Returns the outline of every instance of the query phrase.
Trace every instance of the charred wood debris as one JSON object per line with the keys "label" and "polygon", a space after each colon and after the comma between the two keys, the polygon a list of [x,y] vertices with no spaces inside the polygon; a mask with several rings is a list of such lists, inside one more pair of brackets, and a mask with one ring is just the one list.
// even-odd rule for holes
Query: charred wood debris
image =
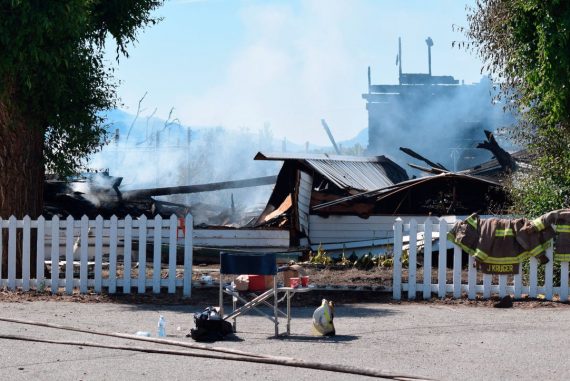
{"label": "charred wood debris", "polygon": [[184,217],[188,213],[202,215],[212,225],[217,225],[229,227],[237,227],[248,223],[243,218],[252,220],[256,217],[246,214],[240,214],[232,201],[230,208],[200,203],[190,205],[154,199],[155,197],[179,194],[184,194],[267,185],[275,183],[276,176],[268,176],[248,179],[184,186],[148,188],[135,190],[121,191],[120,186],[123,178],[110,176],[106,171],[98,173],[90,173],[79,178],[64,181],[53,178],[47,179],[44,194],[45,206],[43,215],[47,218],[57,215],[62,218],[69,216],[78,219],[85,215],[90,219],[94,219],[99,215],[106,219],[114,215],[122,219],[128,215],[134,218],[144,215],[150,218],[160,215],[164,218],[168,218],[173,214],[179,217]]}
{"label": "charred wood debris", "polygon": [[[259,152],[254,160],[281,160],[283,164],[278,175],[205,184],[121,191],[122,177],[112,177],[107,173],[94,173],[72,180],[60,180],[51,177],[46,181],[44,217],[49,218],[55,215],[64,218],[70,215],[77,219],[85,215],[91,219],[99,215],[106,219],[114,215],[120,218],[130,215],[135,218],[144,215],[150,218],[159,215],[168,218],[173,214],[182,217],[188,213],[205,215],[208,222],[200,227],[269,228],[288,229],[298,235],[302,231],[299,204],[301,195],[301,178],[303,173],[309,175],[312,181],[309,198],[310,214],[325,215],[354,215],[366,218],[372,215],[434,215],[501,212],[506,196],[501,183],[505,175],[519,169],[528,167],[530,159],[525,150],[510,154],[500,146],[490,131],[485,131],[486,139],[476,147],[489,150],[495,155],[492,160],[460,172],[452,172],[440,163],[431,160],[409,148],[399,148],[414,159],[424,162],[427,166],[408,163],[410,167],[424,172],[427,176],[409,179],[405,170],[395,162],[383,156],[371,157],[357,157],[322,154],[267,154]],[[227,207],[197,203],[190,205],[159,200],[154,197],[257,186],[274,184],[274,189],[264,209],[247,213],[235,209],[234,205]]]}

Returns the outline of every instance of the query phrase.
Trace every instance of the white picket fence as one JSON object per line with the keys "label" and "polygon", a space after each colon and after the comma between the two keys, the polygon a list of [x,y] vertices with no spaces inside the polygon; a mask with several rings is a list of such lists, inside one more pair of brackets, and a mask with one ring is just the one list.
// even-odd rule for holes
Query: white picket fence
{"label": "white picket fence", "polygon": [[[19,221],[13,216],[6,220],[0,219],[0,237],[7,232],[8,238],[7,248],[2,248],[3,242],[0,238],[0,274],[2,274],[2,255],[7,255],[7,278],[0,277],[0,288],[5,287],[11,290],[21,288],[24,292],[32,289],[41,290],[50,289],[53,294],[64,288],[66,294],[72,294],[75,288],[79,288],[80,293],[87,293],[89,289],[99,294],[105,287],[108,293],[116,293],[119,288],[124,293],[145,293],[148,288],[152,288],[152,293],[160,293],[162,287],[166,287],[169,293],[175,293],[177,288],[181,288],[184,296],[191,297],[192,259],[192,215],[186,215],[184,227],[180,229],[178,219],[174,215],[167,219],[162,219],[159,215],[154,219],[148,219],[144,216],[134,220],[130,215],[120,221],[117,216],[105,221],[100,215],[94,220],[90,220],[85,216],[79,220],[74,220],[71,216],[61,221],[57,216],[50,220],[39,217],[36,221],[26,217]],[[22,235],[22,277],[16,278],[17,234]],[[36,263],[30,263],[32,243],[31,238],[35,229],[37,240]],[[183,246],[183,259],[177,264],[177,246]],[[152,245],[152,262],[147,263],[147,248]],[[168,248],[168,260],[163,262],[162,247]],[[37,277],[30,278],[31,266],[35,266]],[[50,270],[48,276],[43,276],[46,265]],[[133,244],[138,245],[138,250],[133,250]],[[65,268],[60,275],[60,266]]]}
{"label": "white picket fence", "polygon": [[[429,218],[419,225],[415,219],[404,225],[401,219],[397,219],[394,225],[394,256],[393,279],[393,299],[401,300],[403,293],[407,293],[407,299],[415,299],[418,292],[422,294],[424,299],[430,299],[434,294],[441,298],[449,296],[460,299],[465,293],[469,299],[475,299],[478,295],[488,299],[493,295],[503,297],[509,294],[516,299],[521,298],[523,294],[535,299],[540,295],[548,300],[553,300],[554,295],[558,295],[560,301],[567,301],[569,294],[569,265],[567,261],[560,264],[561,272],[559,285],[553,285],[554,274],[553,251],[552,245],[546,253],[550,261],[545,265],[544,282],[538,283],[538,261],[534,258],[530,258],[528,281],[523,281],[522,263],[518,274],[512,275],[503,275],[477,274],[474,257],[468,256],[467,270],[462,262],[462,251],[460,247],[450,242],[446,238],[448,230],[452,225],[441,219]],[[407,250],[409,262],[407,270],[402,267],[403,241],[404,234],[418,239],[411,239]],[[453,266],[451,270],[447,268],[447,248],[453,248]],[[418,263],[418,250],[419,246],[423,246],[423,263]],[[432,253],[437,253],[438,263],[432,264]],[[448,271],[452,271],[452,280],[448,281]],[[434,251],[433,242],[437,242],[438,249]],[[437,269],[437,276],[432,276],[433,269]],[[418,281],[418,274],[423,280]],[[438,239],[434,239],[436,231]]]}
{"label": "white picket fence", "polygon": [[[192,215],[187,215],[182,229],[175,215],[166,220],[158,216],[154,219],[126,217],[120,220],[115,217],[105,221],[101,216],[92,221],[85,217],[77,221],[70,217],[61,221],[57,216],[50,220],[41,217],[34,221],[29,218],[0,220],[0,236],[8,234],[7,247],[2,247],[5,242],[0,238],[0,274],[3,274],[2,263],[7,263],[7,278],[0,276],[0,288],[31,290],[50,290],[53,294],[62,291],[70,295],[77,289],[82,293],[92,292],[101,293],[105,287],[107,293],[145,293],[149,288],[154,293],[160,293],[162,288],[166,288],[168,293],[174,293],[180,287],[184,296],[191,296],[192,276],[193,242]],[[550,301],[557,295],[561,301],[567,301],[569,294],[569,262],[561,262],[560,284],[554,285],[554,270],[552,246],[546,252],[550,260],[545,266],[544,282],[539,283],[538,260],[530,258],[528,281],[523,280],[522,267],[517,275],[500,275],[478,274],[472,256],[463,264],[462,249],[445,239],[451,224],[444,219],[429,218],[419,224],[415,218],[405,225],[399,218],[394,225],[393,299],[400,300],[403,296],[414,300],[420,292],[425,300],[434,296],[460,298],[466,294],[468,298],[512,295],[516,299],[524,294],[534,298],[540,295]],[[22,275],[16,278],[17,235],[22,243]],[[453,266],[449,270],[447,264],[447,248],[453,248]],[[36,263],[30,263],[32,246],[36,246]],[[404,250],[408,255],[408,267],[404,268],[402,260]],[[31,266],[35,266],[37,277],[31,278]],[[152,247],[152,252],[147,264],[147,247]],[[418,254],[418,248],[423,248],[423,260]],[[36,236],[36,245],[32,245],[31,236]],[[46,265],[50,272],[44,276]],[[183,253],[177,256],[179,246]],[[432,263],[432,257],[437,259],[437,263]]]}

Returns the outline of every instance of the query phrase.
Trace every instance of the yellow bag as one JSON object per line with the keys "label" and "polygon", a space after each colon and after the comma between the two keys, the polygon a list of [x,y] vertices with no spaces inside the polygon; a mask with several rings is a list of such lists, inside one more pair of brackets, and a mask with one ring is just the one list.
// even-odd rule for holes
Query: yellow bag
{"label": "yellow bag", "polygon": [[325,300],[327,299],[322,299],[321,306],[317,308],[314,312],[313,317],[313,331],[315,335],[331,336],[335,336],[335,330],[333,321],[334,317],[334,304],[330,301]]}

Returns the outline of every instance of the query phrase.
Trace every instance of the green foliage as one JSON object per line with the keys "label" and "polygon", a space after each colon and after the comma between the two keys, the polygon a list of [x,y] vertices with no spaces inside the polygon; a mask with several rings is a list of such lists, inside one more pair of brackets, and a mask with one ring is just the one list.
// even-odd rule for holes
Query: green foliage
{"label": "green foliage", "polygon": [[569,206],[568,201],[569,191],[568,187],[569,181],[564,181],[556,182],[552,177],[536,174],[531,175],[527,173],[517,173],[512,177],[512,182],[509,186],[513,203],[515,208],[514,213],[535,217],[543,214],[546,212]]}
{"label": "green foliage", "polygon": [[570,2],[557,0],[479,0],[468,16],[469,28],[464,31],[469,40],[468,47],[473,48],[484,62],[483,71],[489,71],[502,90],[499,97],[505,97],[505,104],[519,114],[521,120],[512,132],[515,139],[526,146],[534,157],[533,169],[514,178],[511,184],[515,213],[538,215],[550,210],[569,206],[570,190],[570,53]]}
{"label": "green foliage", "polygon": [[319,264],[328,265],[333,264],[333,260],[330,256],[326,254],[325,250],[323,249],[321,245],[320,244],[318,248],[316,254],[310,253],[309,254],[309,262],[315,264]]}
{"label": "green foliage", "polygon": [[25,0],[0,0],[0,106],[0,123],[8,124],[1,128],[17,128],[21,125],[31,128],[39,128],[45,136],[43,157],[47,169],[68,175],[78,168],[85,157],[99,149],[105,141],[106,130],[99,112],[114,106],[117,102],[115,88],[111,70],[105,67],[103,59],[103,49],[109,35],[117,42],[117,54],[126,54],[127,45],[135,41],[137,31],[143,26],[158,22],[149,15],[151,11],[161,5],[163,1],[145,0],[63,0],[57,1]]}
{"label": "green foliage", "polygon": [[354,267],[359,269],[368,270],[374,267],[378,267],[378,257],[373,256],[371,253],[362,256],[356,260],[353,264]]}
{"label": "green foliage", "polygon": [[[522,263],[523,284],[528,285],[530,284],[530,261],[526,261]],[[559,285],[561,276],[561,267],[559,262],[553,262],[553,285]],[[537,285],[545,285],[545,273],[546,265],[538,264],[537,269]]]}
{"label": "green foliage", "polygon": [[[370,252],[359,257],[353,251],[348,259],[343,251],[340,256],[333,258],[320,246],[319,246],[316,254],[309,252],[309,263],[324,265],[332,265],[348,267],[352,267],[363,270],[370,270],[378,267],[389,268],[393,268],[393,256],[388,247],[388,253],[384,255],[375,255]],[[401,260],[404,268],[408,267],[409,256],[407,252],[403,252]]]}
{"label": "green foliage", "polygon": [[344,251],[343,251],[340,258],[339,258],[335,260],[335,264],[342,266],[351,266],[354,261],[354,259],[348,258],[346,258]]}
{"label": "green foliage", "polygon": [[570,71],[569,39],[570,33],[570,2],[557,0],[478,0],[476,5],[468,15],[469,28],[466,34],[477,53],[485,63],[484,70],[489,71],[501,86],[503,92],[521,111],[524,107],[525,116],[534,124],[540,126],[552,126],[559,123],[567,124],[570,119],[570,110],[568,106]]}

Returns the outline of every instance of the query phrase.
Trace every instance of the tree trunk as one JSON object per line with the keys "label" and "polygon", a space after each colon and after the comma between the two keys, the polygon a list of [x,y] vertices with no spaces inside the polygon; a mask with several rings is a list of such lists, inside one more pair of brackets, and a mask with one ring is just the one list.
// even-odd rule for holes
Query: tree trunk
{"label": "tree trunk", "polygon": [[[22,117],[16,108],[16,102],[10,102],[10,98],[0,96],[0,218],[7,220],[11,215],[20,220],[27,215],[34,219],[41,215],[43,206],[43,192],[45,173],[43,159],[44,130],[40,123]],[[2,251],[2,277],[7,278],[7,230],[4,228]],[[22,230],[18,228],[17,241],[17,277],[21,277],[22,249]],[[35,239],[32,239],[30,258],[31,270],[31,276],[35,276],[36,260]],[[32,238],[36,236],[32,229]],[[9,102],[3,102],[6,98]]]}

